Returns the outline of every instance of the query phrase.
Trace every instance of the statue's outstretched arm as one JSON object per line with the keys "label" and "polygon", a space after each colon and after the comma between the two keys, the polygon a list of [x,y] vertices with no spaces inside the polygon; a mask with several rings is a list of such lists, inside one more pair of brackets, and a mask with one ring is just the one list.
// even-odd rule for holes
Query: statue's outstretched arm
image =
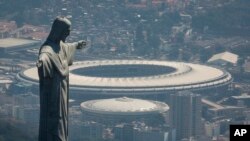
{"label": "statue's outstretched arm", "polygon": [[73,64],[73,60],[76,49],[81,49],[85,47],[86,47],[86,41],[82,40],[80,40],[80,41],[72,43],[66,43],[65,49],[68,62],[68,65],[72,65]]}

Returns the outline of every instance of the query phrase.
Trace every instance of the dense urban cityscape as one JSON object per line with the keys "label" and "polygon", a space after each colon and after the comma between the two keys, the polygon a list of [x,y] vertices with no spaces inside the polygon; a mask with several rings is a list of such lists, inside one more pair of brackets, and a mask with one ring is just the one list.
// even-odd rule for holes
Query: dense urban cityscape
{"label": "dense urban cityscape", "polygon": [[38,141],[39,114],[40,110],[39,88],[36,64],[39,48],[48,36],[53,20],[58,16],[67,17],[72,23],[71,32],[67,42],[82,40],[87,40],[87,48],[76,52],[74,64],[70,68],[69,132],[69,141],[229,141],[229,126],[233,124],[250,124],[250,14],[250,1],[246,0],[106,0],[99,1],[95,0],[49,0],[45,1],[39,0],[20,0],[16,1],[0,0],[0,141]]}

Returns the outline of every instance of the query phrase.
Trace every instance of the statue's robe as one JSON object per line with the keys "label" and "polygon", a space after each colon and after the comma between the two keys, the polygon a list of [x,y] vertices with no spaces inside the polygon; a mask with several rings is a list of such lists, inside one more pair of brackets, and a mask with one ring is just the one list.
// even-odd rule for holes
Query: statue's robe
{"label": "statue's robe", "polygon": [[67,44],[60,41],[60,46],[54,43],[47,40],[42,46],[40,50],[37,65],[40,84],[40,116],[39,137],[39,141],[68,141],[68,111],[69,89],[69,67],[72,63],[74,54],[78,43]]}

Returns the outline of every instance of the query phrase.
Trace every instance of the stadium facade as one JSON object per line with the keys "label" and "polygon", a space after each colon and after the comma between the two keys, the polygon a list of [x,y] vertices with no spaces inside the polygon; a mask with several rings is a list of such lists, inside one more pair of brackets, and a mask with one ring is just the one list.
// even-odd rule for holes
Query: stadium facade
{"label": "stadium facade", "polygon": [[[209,66],[198,64],[179,62],[162,61],[142,60],[96,60],[94,61],[87,61],[75,62],[70,68],[70,88],[71,98],[76,99],[84,100],[119,97],[125,96],[141,98],[147,98],[152,99],[152,97],[159,97],[160,99],[165,96],[180,91],[189,90],[201,93],[208,90],[210,92],[217,91],[220,89],[227,90],[229,85],[232,81],[232,77],[227,71],[217,68]],[[35,67],[19,73],[17,77],[20,81],[34,85],[37,93],[39,84],[38,77],[37,68]]]}

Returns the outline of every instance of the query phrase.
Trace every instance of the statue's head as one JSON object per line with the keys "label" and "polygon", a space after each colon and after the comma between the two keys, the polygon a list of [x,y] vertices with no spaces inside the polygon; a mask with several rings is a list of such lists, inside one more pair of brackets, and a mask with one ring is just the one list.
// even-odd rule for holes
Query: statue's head
{"label": "statue's head", "polygon": [[65,42],[65,41],[67,37],[70,33],[71,22],[66,18],[62,17],[57,17],[54,21],[52,25],[52,27],[50,33],[48,37],[48,39],[55,42],[59,42],[61,41]]}

